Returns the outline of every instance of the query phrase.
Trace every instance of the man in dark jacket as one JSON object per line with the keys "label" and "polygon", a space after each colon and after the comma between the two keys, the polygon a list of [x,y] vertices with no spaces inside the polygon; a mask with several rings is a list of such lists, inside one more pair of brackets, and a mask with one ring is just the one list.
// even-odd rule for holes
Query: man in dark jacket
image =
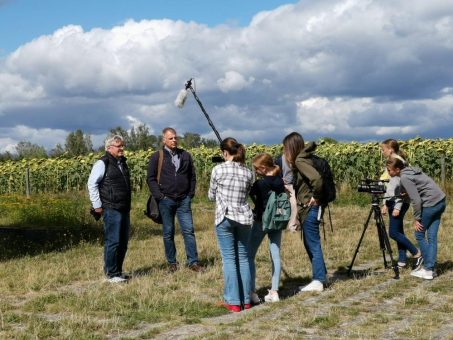
{"label": "man in dark jacket", "polygon": [[118,283],[127,281],[128,277],[122,272],[122,268],[127,249],[130,222],[131,195],[129,170],[124,155],[124,142],[122,136],[116,135],[107,139],[105,143],[106,154],[94,164],[88,180],[88,187],[90,199],[95,213],[103,216],[104,226],[104,271],[107,277],[107,281],[113,283]]}
{"label": "man in dark jacket", "polygon": [[198,263],[198,256],[191,209],[191,201],[195,194],[196,178],[196,174],[191,155],[186,151],[177,147],[178,143],[176,132],[173,128],[168,127],[163,130],[163,161],[159,181],[157,177],[159,158],[159,151],[155,152],[149,159],[147,178],[147,182],[152,194],[157,199],[162,219],[163,231],[163,238],[166,258],[169,265],[169,271],[174,273],[178,268],[178,264],[176,258],[176,249],[174,241],[175,227],[175,216],[177,216],[184,241],[187,259],[187,263],[190,269],[197,272],[203,271],[203,267]]}

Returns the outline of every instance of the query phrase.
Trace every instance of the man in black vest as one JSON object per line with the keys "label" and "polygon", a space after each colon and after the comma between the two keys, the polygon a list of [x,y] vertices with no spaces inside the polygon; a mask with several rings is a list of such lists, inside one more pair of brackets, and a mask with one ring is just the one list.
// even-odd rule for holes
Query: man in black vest
{"label": "man in black vest", "polygon": [[187,259],[187,264],[192,271],[201,272],[205,269],[198,262],[198,256],[191,209],[191,201],[195,194],[196,178],[196,174],[191,155],[186,151],[177,147],[178,143],[176,132],[173,128],[168,127],[163,130],[163,159],[159,182],[157,179],[159,156],[159,151],[155,152],[150,158],[148,166],[147,178],[147,182],[153,196],[158,200],[159,208],[162,219],[165,254],[169,267],[169,271],[174,273],[178,268],[178,264],[176,258],[176,249],[174,241],[175,227],[175,216],[177,216],[181,231],[184,241]]}
{"label": "man in black vest", "polygon": [[122,272],[122,268],[127,249],[130,223],[131,194],[129,170],[124,155],[124,141],[121,136],[116,135],[107,139],[105,143],[106,154],[94,164],[88,180],[88,186],[89,194],[92,206],[96,213],[103,216],[104,226],[104,271],[107,277],[107,281],[113,283],[127,282],[128,276]]}

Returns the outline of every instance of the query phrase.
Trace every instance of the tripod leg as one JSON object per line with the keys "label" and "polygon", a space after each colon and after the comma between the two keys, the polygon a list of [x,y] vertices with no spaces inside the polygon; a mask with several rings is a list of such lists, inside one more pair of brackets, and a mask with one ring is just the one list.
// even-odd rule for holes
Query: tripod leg
{"label": "tripod leg", "polygon": [[383,224],[382,223],[378,217],[376,220],[376,224],[379,242],[380,248],[382,252],[384,267],[387,268],[389,267],[387,261],[385,254],[386,248],[386,243],[385,245],[383,230],[385,230],[385,225]]}
{"label": "tripod leg", "polygon": [[354,262],[359,251],[360,246],[363,239],[366,231],[368,227],[369,223],[370,220],[373,212],[373,208],[371,208],[363,229],[361,236],[358,243],[354,254],[351,262],[348,268],[348,273],[350,276]]}
{"label": "tripod leg", "polygon": [[388,252],[393,270],[395,274],[395,279],[399,279],[399,269],[396,261],[394,260],[389,238],[388,235],[382,215],[379,210],[379,214],[377,218],[378,231],[380,240],[381,246],[383,250],[384,262],[385,267],[388,268],[387,263],[385,256],[385,249]]}

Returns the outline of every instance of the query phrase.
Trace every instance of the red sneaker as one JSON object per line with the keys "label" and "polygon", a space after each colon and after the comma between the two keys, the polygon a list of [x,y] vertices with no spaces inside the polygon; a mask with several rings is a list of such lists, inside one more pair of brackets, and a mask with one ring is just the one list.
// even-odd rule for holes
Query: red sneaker
{"label": "red sneaker", "polygon": [[239,305],[231,305],[227,303],[223,302],[220,302],[215,305],[223,306],[230,311],[235,312],[240,312],[241,310],[241,306]]}
{"label": "red sneaker", "polygon": [[253,306],[250,304],[244,304],[244,309],[246,310],[251,308]]}

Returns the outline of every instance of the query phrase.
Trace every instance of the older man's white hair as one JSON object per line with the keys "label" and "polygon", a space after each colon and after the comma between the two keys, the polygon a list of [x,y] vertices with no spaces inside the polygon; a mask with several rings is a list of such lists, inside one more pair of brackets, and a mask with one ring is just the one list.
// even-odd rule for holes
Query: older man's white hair
{"label": "older man's white hair", "polygon": [[109,136],[105,141],[105,151],[107,151],[109,147],[115,143],[116,142],[120,142],[124,143],[124,140],[122,136],[118,135],[112,135],[114,136]]}

